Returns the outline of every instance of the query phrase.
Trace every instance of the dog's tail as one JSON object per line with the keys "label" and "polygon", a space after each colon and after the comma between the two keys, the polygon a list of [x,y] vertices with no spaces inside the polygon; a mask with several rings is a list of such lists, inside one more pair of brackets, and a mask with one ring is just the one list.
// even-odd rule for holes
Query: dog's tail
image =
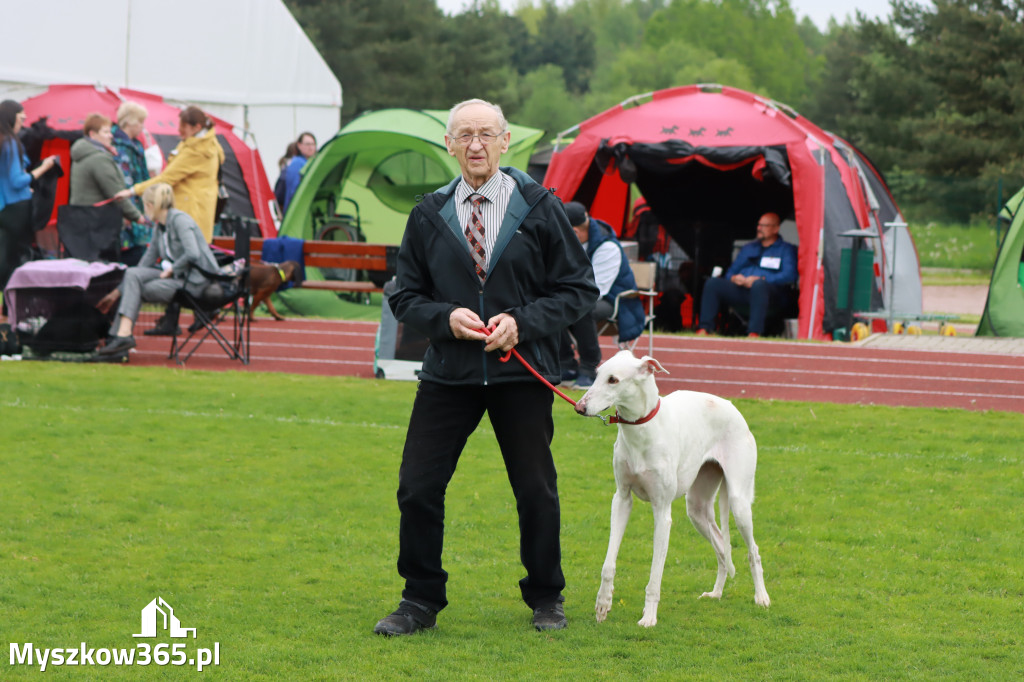
{"label": "dog's tail", "polygon": [[[721,534],[725,542],[725,547],[730,549],[730,510],[728,484],[728,479],[723,476],[718,496],[720,525]],[[732,561],[731,551],[727,552],[728,560],[728,573],[729,577],[735,577],[735,567]]]}

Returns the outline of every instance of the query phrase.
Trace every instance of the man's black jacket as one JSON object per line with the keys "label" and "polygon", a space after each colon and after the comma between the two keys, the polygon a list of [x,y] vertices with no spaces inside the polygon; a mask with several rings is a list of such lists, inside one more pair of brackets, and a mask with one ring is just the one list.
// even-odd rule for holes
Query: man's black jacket
{"label": "man's black jacket", "polygon": [[591,264],[572,229],[559,199],[514,167],[500,169],[517,182],[488,264],[486,283],[480,284],[463,230],[458,223],[453,196],[460,177],[438,191],[426,195],[410,214],[398,257],[397,288],[388,300],[397,319],[425,335],[430,341],[419,378],[447,384],[474,385],[536,380],[517,360],[500,363],[501,351],[485,353],[483,342],[455,340],[449,325],[449,314],[458,307],[474,310],[484,322],[503,311],[513,316],[518,324],[519,343],[515,349],[545,378],[553,382],[560,380],[559,341],[560,332],[592,309],[598,297]]}

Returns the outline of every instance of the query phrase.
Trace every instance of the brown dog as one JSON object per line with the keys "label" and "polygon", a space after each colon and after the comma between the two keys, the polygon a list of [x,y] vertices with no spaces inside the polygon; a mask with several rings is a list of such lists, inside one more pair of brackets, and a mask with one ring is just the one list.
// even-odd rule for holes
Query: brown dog
{"label": "brown dog", "polygon": [[277,312],[271,301],[271,296],[283,283],[291,281],[297,282],[300,274],[300,265],[294,261],[286,261],[279,264],[253,264],[250,269],[250,286],[252,294],[252,300],[250,310],[250,321],[254,320],[251,315],[260,303],[266,303],[268,310],[275,320],[282,321],[286,319]]}

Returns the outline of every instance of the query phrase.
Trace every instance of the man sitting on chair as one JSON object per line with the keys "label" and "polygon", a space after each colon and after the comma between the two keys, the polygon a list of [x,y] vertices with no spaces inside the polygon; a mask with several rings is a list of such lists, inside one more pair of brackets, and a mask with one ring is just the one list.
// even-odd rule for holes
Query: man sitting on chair
{"label": "man sitting on chair", "polygon": [[714,331],[715,321],[723,301],[728,305],[749,308],[748,336],[755,339],[764,333],[765,323],[769,310],[784,310],[791,305],[793,297],[792,284],[797,282],[797,247],[779,238],[780,216],[770,212],[761,216],[757,225],[757,238],[743,247],[723,278],[713,277],[706,281],[701,299],[698,335],[705,335]]}
{"label": "man sitting on chair", "polygon": [[[563,382],[575,382],[575,387],[582,388],[592,386],[601,355],[598,339],[598,329],[613,315],[615,298],[620,293],[637,287],[628,259],[611,226],[600,220],[589,217],[585,208],[580,202],[568,202],[564,206],[568,219],[591,261],[600,295],[591,314],[585,315],[562,333],[560,356]],[[625,344],[638,337],[643,332],[645,317],[643,305],[638,298],[625,298],[620,301],[618,313],[619,345]],[[579,359],[578,364],[573,352],[572,339],[575,339]]]}

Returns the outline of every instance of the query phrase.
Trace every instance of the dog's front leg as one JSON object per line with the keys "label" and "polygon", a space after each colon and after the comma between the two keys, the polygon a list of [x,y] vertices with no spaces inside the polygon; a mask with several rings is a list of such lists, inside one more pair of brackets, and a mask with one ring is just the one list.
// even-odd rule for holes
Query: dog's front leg
{"label": "dog's front leg", "polygon": [[278,312],[274,306],[270,297],[267,297],[265,301],[264,301],[268,311],[275,320],[280,321],[284,321],[287,319]]}
{"label": "dog's front leg", "polygon": [[671,500],[658,502],[652,499],[652,508],[654,515],[654,540],[650,579],[646,589],[646,598],[643,615],[638,624],[644,627],[653,627],[657,622],[657,610],[660,599],[660,590],[668,548],[670,531],[672,522],[671,515]]}
{"label": "dog's front leg", "polygon": [[612,500],[611,511],[610,539],[606,556],[601,573],[601,584],[598,592],[595,609],[597,622],[603,622],[612,607],[613,585],[616,569],[617,556],[632,507],[632,495],[628,488],[618,488]]}

